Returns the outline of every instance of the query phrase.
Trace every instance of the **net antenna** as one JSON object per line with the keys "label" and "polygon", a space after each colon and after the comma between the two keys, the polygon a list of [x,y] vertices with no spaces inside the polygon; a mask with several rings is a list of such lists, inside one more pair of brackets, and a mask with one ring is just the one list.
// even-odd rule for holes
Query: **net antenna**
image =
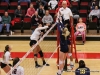
{"label": "net antenna", "polygon": [[46,32],[36,44],[29,50],[28,51],[21,59],[11,70],[6,74],[9,75],[10,75],[15,68],[21,63],[22,63],[25,58],[32,52],[30,51],[33,51],[36,46],[44,39],[51,30],[55,27],[56,23],[52,25],[50,29]]}

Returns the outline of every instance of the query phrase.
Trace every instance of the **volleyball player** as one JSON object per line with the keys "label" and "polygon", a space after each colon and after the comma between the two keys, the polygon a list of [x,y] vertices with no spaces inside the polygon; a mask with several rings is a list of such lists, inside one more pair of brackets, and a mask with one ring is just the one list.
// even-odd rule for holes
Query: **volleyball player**
{"label": "volleyball player", "polygon": [[[42,33],[41,30],[44,30],[48,28],[49,26],[49,25],[42,27],[42,25],[40,23],[39,25],[32,34],[30,38],[30,46],[33,47],[38,41]],[[37,45],[33,51],[34,54],[35,66],[37,68],[42,66],[38,64],[37,60],[38,52],[41,58],[42,58],[43,64],[44,65],[48,66],[50,65],[46,63],[44,57],[43,53],[39,45]]]}
{"label": "volleyball player", "polygon": [[[13,70],[11,75],[24,75],[24,68],[20,66],[18,66]],[[17,57],[13,59],[13,67],[21,60]]]}
{"label": "volleyball player", "polygon": [[5,48],[3,58],[1,61],[1,68],[7,73],[10,71],[11,67],[10,68],[11,64],[8,62],[11,60],[13,60],[10,55],[11,47],[8,45],[6,45]]}
{"label": "volleyball player", "polygon": [[79,66],[75,71],[75,75],[90,75],[90,69],[87,67],[86,66],[84,61],[82,60],[79,61]]}
{"label": "volleyball player", "polygon": [[[58,22],[59,17],[61,17],[60,22],[63,23],[63,25],[68,28],[69,32],[71,32],[71,25],[73,25],[73,15],[70,9],[67,7],[67,2],[65,1],[62,2],[62,7],[58,10],[58,13],[57,13],[57,22]],[[74,67],[73,59],[70,45],[71,45],[69,38],[70,36],[67,37],[68,48],[69,48],[69,51],[68,51],[69,52],[68,55],[70,56],[70,65],[72,69]],[[70,21],[72,22],[70,23]],[[70,24],[72,24],[70,25]]]}
{"label": "volleyball player", "polygon": [[66,52],[67,54],[69,49],[68,48],[68,44],[67,37],[70,33],[67,28],[68,27],[63,27],[65,26],[61,23],[60,23],[58,24],[57,24],[59,32],[60,32],[60,46],[59,59],[59,69],[57,73],[57,75],[61,75],[65,64],[66,54]]}

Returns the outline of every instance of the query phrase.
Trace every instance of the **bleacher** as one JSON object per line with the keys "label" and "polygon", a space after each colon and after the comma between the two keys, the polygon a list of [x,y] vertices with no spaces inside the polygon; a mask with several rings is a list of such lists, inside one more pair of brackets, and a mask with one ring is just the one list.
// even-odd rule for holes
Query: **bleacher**
{"label": "bleacher", "polygon": [[[92,36],[93,37],[93,36],[96,37],[97,36],[98,37],[99,35],[98,34],[100,34],[99,32],[100,31],[100,22],[99,21],[100,21],[100,19],[95,18],[92,22],[89,22],[89,18],[88,18],[88,15],[90,11],[90,9],[89,9],[89,4],[91,2],[91,0],[80,0],[80,2],[71,2],[71,1],[70,2],[72,5],[75,6],[76,8],[78,8],[79,13],[80,17],[82,17],[83,18],[83,20],[86,24],[87,25],[87,38]],[[13,36],[13,37],[19,36],[19,37],[25,37],[27,35],[28,39],[30,34],[31,34],[31,31],[30,28],[31,28],[31,18],[26,18],[26,17],[23,19],[23,30],[21,30],[22,28],[20,26],[21,25],[21,21],[15,24],[15,27],[14,28],[16,29],[14,35],[8,37],[12,37]],[[14,11],[15,11],[15,9],[17,8],[18,5],[18,0],[10,0],[10,4],[7,3],[5,2],[0,2],[0,16],[3,16],[5,11],[8,11],[9,14],[13,20],[14,19]],[[28,4],[27,2],[23,2],[19,4],[20,4],[23,11],[24,16],[26,14],[27,8],[30,6]],[[49,10],[51,15],[54,17],[55,14],[55,10]],[[34,6],[36,10],[36,0],[31,0],[31,3],[33,3]],[[7,37],[5,35],[2,35],[1,37]],[[55,35],[52,35],[53,37],[57,37]],[[56,34],[56,29],[54,34]],[[23,32],[24,29],[24,33],[20,33]],[[49,0],[46,0],[48,2]],[[20,20],[20,18],[18,18]],[[22,31],[20,32],[20,30]],[[1,0],[0,0],[1,1]]]}

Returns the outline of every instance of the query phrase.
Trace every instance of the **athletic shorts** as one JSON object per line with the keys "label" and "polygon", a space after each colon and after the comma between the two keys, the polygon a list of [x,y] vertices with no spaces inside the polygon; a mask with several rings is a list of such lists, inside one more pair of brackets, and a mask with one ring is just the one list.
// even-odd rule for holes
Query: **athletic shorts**
{"label": "athletic shorts", "polygon": [[7,64],[1,62],[1,68],[3,68],[7,66]]}
{"label": "athletic shorts", "polygon": [[66,53],[70,50],[69,49],[67,45],[72,45],[71,44],[71,43],[69,39],[67,40],[67,44],[66,46],[62,45],[60,49],[61,52]]}
{"label": "athletic shorts", "polygon": [[29,46],[30,45],[31,46],[37,43],[37,41],[35,40],[30,40]]}

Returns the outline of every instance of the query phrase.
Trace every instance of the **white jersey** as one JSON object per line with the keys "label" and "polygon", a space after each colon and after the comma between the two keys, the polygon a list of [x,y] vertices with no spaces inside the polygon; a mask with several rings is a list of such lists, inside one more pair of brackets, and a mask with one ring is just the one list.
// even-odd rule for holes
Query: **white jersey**
{"label": "white jersey", "polygon": [[48,3],[49,6],[51,4],[52,9],[56,9],[55,8],[58,3],[56,0],[50,0]]}
{"label": "white jersey", "polygon": [[39,37],[40,39],[41,30],[47,29],[48,27],[49,26],[46,26],[42,27],[36,28],[32,35],[31,34],[30,40],[34,40],[38,41]]}
{"label": "white jersey", "polygon": [[[71,8],[66,7],[65,9],[62,7],[61,7],[58,12],[57,18],[59,18],[61,16],[62,16],[64,20],[70,20],[71,15],[73,18],[73,15],[70,9]],[[58,23],[58,19],[57,20]]]}
{"label": "white jersey", "polygon": [[7,51],[4,55],[4,57],[2,61],[3,63],[8,64],[9,64],[9,61],[12,60],[11,56],[9,51]]}
{"label": "white jersey", "polygon": [[20,66],[19,66],[15,69],[14,69],[11,75],[24,75],[24,68]]}

